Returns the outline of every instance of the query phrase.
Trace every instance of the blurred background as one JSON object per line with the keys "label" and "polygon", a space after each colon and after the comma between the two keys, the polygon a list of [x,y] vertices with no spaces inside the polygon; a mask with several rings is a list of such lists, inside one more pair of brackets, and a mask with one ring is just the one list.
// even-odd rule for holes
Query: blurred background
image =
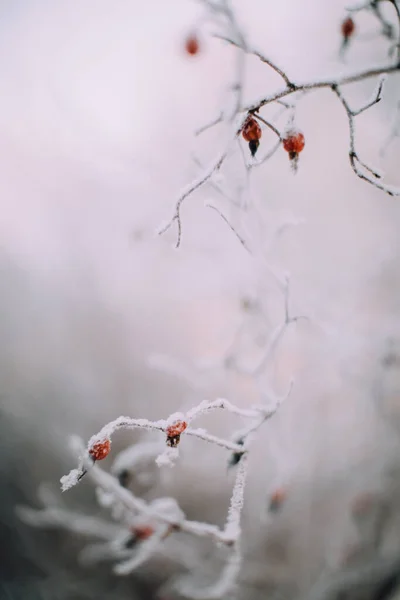
{"label": "blurred background", "polygon": [[[0,255],[1,509],[0,598],[151,598],[176,567],[152,561],[130,578],[116,578],[109,567],[83,568],[77,561],[80,538],[57,530],[32,529],[16,517],[16,505],[41,506],[35,490],[46,481],[65,506],[91,514],[99,512],[91,485],[87,482],[61,497],[59,478],[76,464],[68,449],[68,436],[74,432],[86,439],[119,414],[157,419],[221,395],[244,407],[259,401],[269,389],[282,396],[294,379],[291,397],[261,431],[251,455],[244,518],[244,563],[240,578],[239,598],[339,598],[340,591],[318,587],[321,577],[372,564],[383,565],[376,577],[346,597],[390,598],[400,572],[399,370],[398,339],[400,331],[399,202],[357,178],[349,167],[347,117],[332,92],[318,90],[299,100],[295,117],[307,140],[295,177],[282,149],[248,176],[238,148],[215,179],[230,196],[241,192],[248,209],[237,210],[209,184],[188,198],[182,209],[182,245],[175,250],[176,229],[158,237],[157,230],[171,216],[178,193],[217,157],[224,142],[225,128],[219,125],[196,137],[193,132],[214,119],[229,100],[235,69],[236,49],[211,37],[201,21],[202,5],[188,0],[85,0],[1,0],[0,5]],[[347,5],[342,0],[264,1],[234,2],[238,22],[251,43],[280,65],[296,81],[316,79],[387,63],[388,42],[379,35],[379,24],[370,14],[356,14],[357,31],[343,61],[339,60],[340,26]],[[185,441],[180,463],[157,484],[156,494],[176,496],[189,517],[223,525],[234,477],[226,469],[226,453],[195,440]],[[392,140],[383,158],[379,153],[391,131],[399,94],[399,78],[393,75],[386,83],[383,101],[356,119],[359,155],[385,172],[385,181],[399,186],[399,139]],[[309,317],[289,326],[270,363],[256,382],[223,365],[231,344],[240,364],[254,364],[273,331],[284,319],[282,295],[259,250],[268,247],[268,263],[290,275],[289,314]],[[254,57],[247,57],[244,99],[247,104],[281,87],[279,76]],[[354,107],[364,105],[377,84],[371,80],[344,88]],[[211,431],[228,436],[236,424],[235,417],[218,414],[206,420]],[[250,255],[216,212],[205,207],[208,202],[221,208],[254,252]],[[195,57],[185,53],[185,40],[194,29],[199,36],[200,50]],[[272,515],[268,508],[274,491],[285,489],[285,504]],[[117,435],[116,450],[146,436]],[[277,140],[265,129],[261,149],[267,149]],[[276,105],[262,113],[272,120],[279,109]],[[300,221],[276,235],[282,224]],[[383,7],[394,23],[392,6]],[[243,322],[245,335],[235,335]]]}

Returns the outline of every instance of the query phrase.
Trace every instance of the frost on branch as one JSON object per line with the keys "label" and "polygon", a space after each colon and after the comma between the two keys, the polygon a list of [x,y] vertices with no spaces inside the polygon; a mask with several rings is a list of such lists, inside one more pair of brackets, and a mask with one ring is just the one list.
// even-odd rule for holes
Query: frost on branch
{"label": "frost on branch", "polygon": [[[302,82],[295,81],[293,77],[261,51],[250,44],[240,27],[230,3],[224,0],[213,2],[199,0],[206,10],[205,20],[213,25],[211,35],[222,43],[235,47],[237,64],[233,80],[230,85],[233,108],[219,110],[218,115],[197,131],[197,135],[202,134],[211,128],[225,124],[231,127],[231,139],[207,169],[183,190],[175,202],[170,220],[157,232],[164,235],[175,223],[177,227],[176,247],[180,247],[182,235],[182,221],[181,212],[183,203],[202,187],[209,185],[230,201],[231,206],[240,207],[241,203],[231,199],[221,183],[216,179],[233,153],[236,139],[240,133],[248,145],[253,163],[248,163],[243,152],[245,187],[248,187],[249,178],[252,168],[261,166],[274,155],[281,146],[288,152],[293,171],[297,172],[299,155],[304,147],[304,133],[300,132],[295,141],[288,138],[278,124],[261,113],[265,106],[274,105],[292,114],[299,101],[306,95],[322,89],[331,89],[335,92],[350,84],[367,80],[374,81],[382,75],[395,75],[400,70],[400,8],[397,0],[388,0],[395,10],[395,23],[388,21],[382,10],[383,0],[370,0],[358,5],[348,6],[348,12],[341,22],[338,34],[341,44],[339,56],[343,57],[349,46],[350,40],[357,42],[358,32],[354,15],[363,11],[372,13],[380,23],[382,36],[390,42],[387,62],[374,68],[368,67],[349,74]],[[245,55],[256,57],[265,67],[278,75],[283,86],[277,89],[267,90],[265,96],[244,105],[243,97],[246,69]],[[350,140],[349,158],[354,173],[365,182],[390,195],[397,196],[400,192],[398,188],[378,181],[377,171],[363,162],[355,148],[355,141],[353,117],[380,101],[380,92],[374,101],[365,105],[360,111],[352,112],[339,97],[348,117]],[[229,226],[245,249],[249,250],[248,240],[235,227],[225,212],[214,205],[206,203],[214,209]],[[254,156],[260,154],[262,145],[266,142],[262,127],[274,133],[278,139],[264,154],[258,162]]]}
{"label": "frost on branch", "polygon": [[68,490],[77,484],[82,475],[82,470],[80,469],[74,469],[60,479],[62,491],[66,491]]}
{"label": "frost on branch", "polygon": [[[81,457],[79,467],[62,479],[63,489],[68,489],[82,480],[82,473],[93,482],[98,490],[97,496],[102,506],[110,511],[113,519],[119,523],[122,530],[126,527],[130,533],[121,535],[121,530],[104,530],[100,542],[88,546],[81,552],[81,560],[86,564],[106,560],[115,562],[114,570],[117,575],[127,575],[161,552],[166,541],[177,532],[196,537],[207,538],[226,549],[225,565],[216,581],[208,587],[195,592],[185,578],[174,583],[179,591],[190,597],[219,598],[235,587],[241,564],[240,540],[241,536],[241,516],[243,508],[248,454],[252,438],[267,419],[275,412],[264,405],[255,405],[248,409],[243,409],[223,398],[212,401],[203,401],[185,413],[174,413],[164,420],[152,421],[122,417],[111,422],[91,438],[85,451],[82,441],[75,437],[71,439],[71,449]],[[150,456],[161,467],[170,460],[173,452],[173,463],[178,457],[178,444],[182,435],[191,435],[209,443],[216,444],[234,453],[240,453],[241,458],[236,465],[236,474],[225,526],[221,528],[214,525],[188,520],[174,498],[159,498],[149,503],[121,485],[119,478],[122,471],[140,465],[140,454],[132,448],[125,450],[116,459],[111,470],[117,477],[102,471],[89,451],[108,440],[107,449],[111,448],[111,436],[121,428],[131,429],[140,428],[165,434],[166,451],[156,458],[159,444],[141,442],[144,450],[144,465]],[[225,440],[209,433],[206,429],[194,429],[189,426],[198,418],[208,415],[217,410],[227,411],[249,422],[242,430],[240,441],[234,436],[235,441]],[[41,519],[36,511],[25,512],[26,520],[37,521],[45,526],[63,523],[66,529],[77,532],[77,526],[67,511],[45,509],[46,519]],[[83,519],[82,529],[90,533],[89,522]]]}
{"label": "frost on branch", "polygon": [[[180,377],[196,391],[205,389],[204,381],[214,372],[228,376],[233,375],[251,382],[259,392],[260,402],[244,408],[222,398],[201,401],[192,408],[159,420],[121,416],[107,424],[90,439],[86,447],[75,439],[73,452],[80,465],[61,479],[62,490],[67,491],[85,479],[94,484],[99,505],[110,514],[110,523],[74,513],[62,507],[45,504],[41,510],[20,508],[20,515],[30,525],[40,527],[59,527],[92,539],[79,556],[86,565],[108,560],[117,575],[128,575],[148,562],[156,555],[167,558],[172,554],[179,557],[179,567],[189,571],[199,560],[195,544],[205,538],[212,548],[224,550],[224,567],[204,585],[194,585],[191,577],[181,577],[174,584],[179,593],[194,598],[222,598],[231,596],[238,582],[242,562],[243,530],[242,516],[245,497],[245,486],[253,439],[291,391],[281,397],[271,394],[265,382],[267,371],[287,330],[306,317],[292,312],[289,302],[289,277],[282,268],[271,264],[269,251],[286,227],[301,222],[296,216],[285,222],[270,236],[264,235],[262,217],[250,192],[253,174],[278,152],[289,159],[294,171],[298,169],[300,156],[308,145],[307,128],[302,122],[302,130],[294,125],[297,106],[309,94],[325,89],[335,97],[347,122],[349,139],[347,149],[350,165],[358,179],[391,196],[399,195],[399,190],[386,184],[380,171],[364,162],[356,131],[357,117],[382,101],[384,86],[383,78],[398,74],[400,48],[396,27],[390,29],[379,8],[380,0],[367,1],[351,12],[373,11],[392,46],[386,63],[339,75],[301,82],[249,42],[242,31],[229,0],[202,0],[214,37],[234,51],[237,60],[230,88],[229,106],[223,107],[197,134],[203,134],[211,127],[227,126],[228,134],[219,136],[213,160],[194,157],[194,162],[201,171],[176,197],[169,220],[158,233],[163,234],[176,229],[176,247],[182,243],[184,206],[201,188],[209,188],[219,200],[206,204],[240,244],[246,255],[259,263],[262,278],[272,279],[284,307],[274,323],[264,302],[265,289],[258,290],[254,298],[242,298],[240,322],[232,329],[230,342],[220,357],[185,367],[170,357],[153,356],[153,365]],[[229,466],[228,477],[235,477],[224,527],[189,519],[174,497],[150,499],[146,494],[149,489],[153,493],[165,466],[174,467],[183,453],[189,438],[218,447],[226,452],[223,464]],[[276,75],[278,86],[266,89],[261,97],[244,102],[246,56],[250,56]],[[227,412],[245,422],[227,437],[220,437],[207,428],[193,425],[198,418],[206,420],[215,411]],[[159,437],[159,441],[141,440],[114,458],[112,443],[114,435],[120,430],[136,430]],[[347,86],[364,80],[378,83],[372,97],[356,109],[347,100]],[[354,513],[353,519],[361,538],[376,541],[377,517],[371,518],[372,526],[365,515]],[[266,503],[269,516],[279,514],[289,493],[283,484],[270,492]],[[240,156],[240,185],[235,189],[229,189],[225,167],[234,156]],[[348,47],[349,41],[359,39],[354,17],[346,16],[340,27],[341,41]],[[197,31],[186,39],[185,49],[190,61],[204,46]],[[242,348],[244,338],[250,338],[257,351],[249,358]],[[259,239],[249,225],[249,215],[261,225]],[[181,542],[182,536],[187,541],[188,555],[192,550],[191,565]],[[267,106],[277,110],[269,117]],[[400,20],[398,3],[392,1]],[[256,335],[251,332],[251,322],[255,323]],[[105,470],[113,458],[110,473]]]}

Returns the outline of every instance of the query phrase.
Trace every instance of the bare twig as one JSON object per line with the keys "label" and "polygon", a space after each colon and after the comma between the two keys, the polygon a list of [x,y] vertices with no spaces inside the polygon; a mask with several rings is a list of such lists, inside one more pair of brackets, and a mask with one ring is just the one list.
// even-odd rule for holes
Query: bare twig
{"label": "bare twig", "polygon": [[284,81],[288,88],[292,88],[293,84],[288,77],[285,72],[272,61],[260,52],[252,48],[245,47],[238,42],[228,37],[217,34],[214,34],[214,38],[215,37],[224,41],[243,50],[245,53],[253,55],[260,59],[264,63],[273,69]]}
{"label": "bare twig", "polygon": [[374,169],[369,166],[360,159],[356,150],[355,143],[355,128],[354,117],[362,111],[352,111],[349,105],[338,86],[333,85],[332,90],[337,96],[345,109],[348,120],[350,137],[349,158],[353,170],[357,176],[385,192],[391,196],[396,196],[400,195],[400,190],[384,184],[379,181],[381,175]]}
{"label": "bare twig", "polygon": [[206,207],[212,209],[220,215],[220,216],[228,226],[235,235],[244,248],[250,253],[251,253],[250,249],[249,249],[245,240],[240,235],[224,214],[215,206],[210,204],[206,204]]}
{"label": "bare twig", "polygon": [[177,249],[180,245],[182,232],[181,215],[180,214],[182,203],[195,191],[201,187],[218,171],[225,160],[228,154],[232,144],[236,139],[240,133],[244,119],[243,118],[240,127],[235,129],[235,134],[229,142],[225,149],[204,173],[187,187],[185,191],[181,194],[176,202],[173,217],[169,222],[158,231],[159,235],[164,234],[173,224],[176,220],[178,228],[178,235],[176,245]]}

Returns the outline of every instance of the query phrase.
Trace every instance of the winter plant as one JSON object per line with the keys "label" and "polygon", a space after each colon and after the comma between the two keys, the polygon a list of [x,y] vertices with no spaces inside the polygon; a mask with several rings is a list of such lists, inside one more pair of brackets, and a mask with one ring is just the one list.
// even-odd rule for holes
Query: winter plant
{"label": "winter plant", "polygon": [[[204,400],[190,409],[153,421],[141,418],[120,416],[106,425],[85,444],[78,437],[71,438],[71,450],[79,459],[79,466],[61,479],[62,490],[67,491],[85,478],[95,485],[99,505],[110,511],[111,521],[82,515],[56,505],[53,498],[42,494],[45,507],[39,512],[26,507],[19,509],[21,517],[33,526],[57,526],[93,540],[82,550],[81,559],[87,563],[111,561],[117,575],[129,575],[155,556],[174,556],[183,571],[193,570],[201,561],[181,539],[206,539],[223,551],[224,563],[217,577],[200,586],[186,573],[166,583],[168,597],[175,594],[191,598],[231,598],[235,591],[242,566],[241,516],[245,497],[247,468],[253,440],[262,435],[265,422],[272,418],[283,401],[289,400],[293,382],[282,397],[266,389],[263,375],[287,329],[307,315],[292,315],[290,309],[290,280],[288,275],[270,264],[267,255],[270,247],[258,246],[237,228],[218,206],[207,204],[216,212],[246,251],[260,259],[261,268],[273,278],[282,297],[283,317],[268,339],[264,340],[261,355],[254,365],[242,364],[238,352],[242,337],[255,314],[259,324],[269,320],[258,300],[245,300],[243,307],[243,319],[230,347],[218,364],[193,366],[197,377],[193,379],[179,362],[168,356],[149,356],[151,366],[200,383],[202,375],[213,369],[244,374],[253,380],[259,392],[260,402],[248,408],[238,407],[226,399]],[[400,196],[400,189],[385,181],[380,171],[364,161],[357,139],[357,117],[382,100],[386,79],[400,72],[400,2],[396,0],[371,0],[349,7],[338,30],[340,45],[339,58],[346,58],[349,45],[357,42],[357,16],[365,10],[373,14],[388,45],[387,63],[351,72],[348,67],[343,75],[312,81],[298,81],[251,44],[243,32],[230,0],[199,0],[204,13],[183,44],[188,61],[202,52],[207,34],[234,48],[236,64],[235,78],[232,82],[229,106],[223,107],[213,120],[195,133],[198,137],[211,128],[226,126],[228,130],[227,140],[210,164],[175,200],[169,221],[159,229],[160,236],[174,231],[176,248],[182,246],[184,226],[183,206],[202,186],[209,185],[217,195],[223,196],[236,215],[256,209],[241,192],[234,198],[225,188],[222,172],[225,165],[236,152],[242,156],[246,181],[278,151],[286,152],[294,175],[301,166],[301,156],[307,149],[307,134],[296,120],[296,108],[305,96],[323,89],[330,90],[344,111],[348,124],[348,160],[355,175],[388,196]],[[198,438],[202,443],[214,444],[226,450],[228,469],[234,473],[234,484],[223,527],[189,519],[174,497],[162,497],[148,501],[128,489],[132,472],[151,488],[154,462],[161,469],[174,466],[188,437]],[[255,57],[280,77],[282,85],[247,104],[242,101],[247,55]],[[213,415],[217,410],[232,413],[242,423],[228,438],[218,437],[206,429],[194,426],[197,419]],[[365,539],[373,537],[379,529],[379,500],[368,498],[354,507],[354,517]],[[115,456],[109,473],[98,464],[112,453],[112,438],[117,431],[134,429],[160,436],[159,440],[144,438]],[[346,86],[365,80],[376,81],[375,92],[360,106],[352,106],[347,97]],[[351,571],[339,581],[320,582],[315,586],[312,597],[323,597],[327,590],[349,586],[369,573]],[[269,511],[278,512],[286,498],[285,489],[276,489],[270,499]],[[278,109],[276,120],[268,118],[262,110],[270,104]],[[372,512],[376,529],[365,531],[365,514]],[[386,146],[399,134],[399,120],[397,115]],[[283,227],[297,224],[297,220],[289,220],[276,231],[275,238]],[[391,8],[390,19],[382,9],[384,5]],[[379,564],[380,572],[392,565]],[[283,115],[286,120],[285,126],[278,125]]]}

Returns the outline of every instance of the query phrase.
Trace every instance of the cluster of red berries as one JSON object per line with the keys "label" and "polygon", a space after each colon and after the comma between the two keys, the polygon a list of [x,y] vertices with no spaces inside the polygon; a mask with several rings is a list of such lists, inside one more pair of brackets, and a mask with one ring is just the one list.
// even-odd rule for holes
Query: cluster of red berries
{"label": "cluster of red berries", "polygon": [[[305,146],[305,138],[303,133],[297,129],[291,128],[284,136],[282,139],[282,144],[285,151],[289,153],[289,158],[292,163],[293,168],[296,170],[299,153],[301,153]],[[249,115],[242,128],[242,136],[246,142],[248,142],[250,151],[253,157],[255,155],[260,144],[260,140],[262,135],[262,130],[255,116]]]}
{"label": "cluster of red berries", "polygon": [[181,434],[185,431],[187,427],[187,422],[178,420],[173,423],[166,428],[166,433],[167,437],[166,441],[167,445],[174,448],[179,444]]}

